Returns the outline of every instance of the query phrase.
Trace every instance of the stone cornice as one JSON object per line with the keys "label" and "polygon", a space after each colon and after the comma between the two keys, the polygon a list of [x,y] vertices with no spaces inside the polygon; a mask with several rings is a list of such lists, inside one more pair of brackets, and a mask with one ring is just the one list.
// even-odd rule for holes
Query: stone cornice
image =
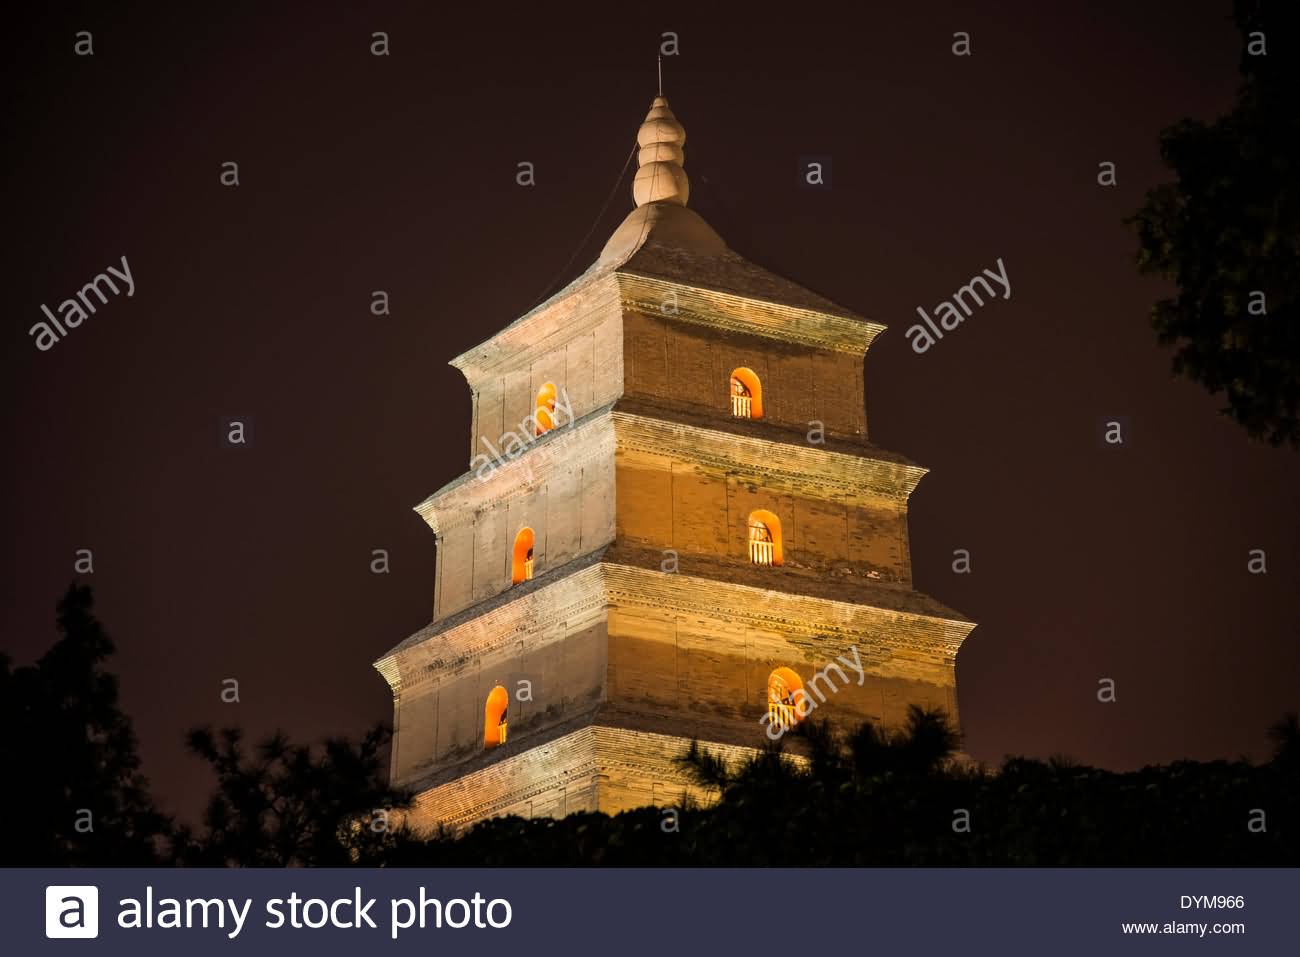
{"label": "stone cornice", "polygon": [[[457,829],[496,815],[521,802],[553,793],[555,788],[577,783],[594,774],[615,771],[627,774],[644,774],[649,770],[666,785],[678,786],[695,793],[717,795],[712,789],[698,786],[688,771],[673,760],[690,747],[690,738],[601,725],[586,714],[551,731],[521,751],[510,753],[497,749],[448,767],[442,767],[404,783],[417,793],[413,809],[402,813],[417,816],[426,809],[436,814],[438,823]],[[709,752],[734,767],[761,753],[755,748],[715,742],[702,742]],[[542,747],[564,757],[549,763],[550,773],[538,773],[536,749]],[[799,766],[807,765],[807,758],[789,753],[786,757]]]}
{"label": "stone cornice", "polygon": [[927,470],[919,466],[874,458],[866,447],[861,455],[741,435],[671,420],[620,411],[612,404],[594,410],[573,423],[532,441],[520,456],[496,465],[482,478],[470,470],[427,498],[414,508],[437,535],[472,520],[474,512],[525,495],[561,467],[567,469],[610,455],[617,449],[634,450],[752,476],[775,490],[805,493],[820,489],[821,497],[858,496],[864,491],[905,503]]}
{"label": "stone cornice", "polygon": [[618,284],[607,274],[576,283],[571,290],[561,292],[540,306],[516,320],[492,337],[451,360],[449,364],[461,371],[473,389],[480,379],[503,362],[522,365],[555,348],[555,336],[563,336],[565,340],[594,328],[607,319],[619,304]]}
{"label": "stone cornice", "polygon": [[904,503],[928,470],[918,466],[885,461],[865,455],[852,455],[820,448],[750,437],[669,420],[617,411],[612,411],[619,450],[635,450],[674,458],[729,471],[742,471],[774,489],[806,492],[810,487],[837,494],[858,494],[864,489]]}
{"label": "stone cornice", "polygon": [[585,275],[484,342],[449,361],[474,387],[480,378],[502,362],[513,361],[523,364],[553,348],[554,335],[573,336],[606,320],[610,305],[621,304],[622,308],[722,330],[749,334],[862,356],[885,325],[871,321],[851,318],[675,282],[623,269]]}
{"label": "stone cornice", "polygon": [[[460,760],[419,770],[403,786],[417,792],[424,792],[429,789],[451,785],[459,789],[471,785],[473,777],[482,773],[498,773],[519,762],[521,758],[541,748],[568,738],[570,742],[580,740],[579,735],[589,732],[598,707],[594,706],[560,724],[530,735],[523,750],[518,750],[517,738],[512,738],[509,747],[476,753]],[[505,775],[520,783],[487,806],[485,816],[490,816],[510,803],[536,796],[584,771],[595,771],[594,755],[586,754],[579,763],[562,766],[551,774]]]}
{"label": "stone cornice", "polygon": [[526,495],[552,475],[558,466],[569,469],[603,457],[611,457],[615,447],[613,424],[608,415],[611,406],[607,405],[553,431],[531,440],[523,452],[513,459],[496,459],[489,470],[486,464],[465,473],[424,500],[414,508],[437,535],[472,520],[475,511],[495,506]]}
{"label": "stone cornice", "polygon": [[624,308],[650,315],[727,331],[743,333],[861,356],[865,354],[875,337],[887,328],[882,324],[824,313],[677,283],[644,275],[620,271],[617,275]]}
{"label": "stone cornice", "polygon": [[373,664],[392,688],[394,696],[428,683],[447,671],[457,671],[470,661],[502,651],[519,642],[522,635],[546,633],[563,624],[584,621],[605,604],[607,596],[600,565],[591,559],[599,557],[599,553],[579,559],[519,588],[487,599],[418,631]]}
{"label": "stone cornice", "polygon": [[[605,562],[601,566],[611,607],[641,606],[647,608],[670,609],[692,615],[715,614],[782,633],[791,639],[821,637],[845,641],[844,648],[888,630],[890,645],[906,648],[923,656],[952,660],[976,623],[960,619],[947,619],[783,592]],[[929,633],[923,638],[908,638],[906,632]],[[899,623],[912,625],[909,629],[898,628]]]}
{"label": "stone cornice", "polygon": [[962,619],[948,619],[651,570],[599,561],[484,611],[473,605],[450,620],[425,627],[375,663],[396,696],[461,670],[470,661],[508,652],[527,636],[544,636],[560,625],[589,620],[599,609],[641,607],[703,617],[717,616],[780,633],[793,644],[807,646],[811,641],[833,653],[861,643],[869,648],[880,644],[883,634],[891,652],[901,650],[917,658],[951,663],[975,624]]}

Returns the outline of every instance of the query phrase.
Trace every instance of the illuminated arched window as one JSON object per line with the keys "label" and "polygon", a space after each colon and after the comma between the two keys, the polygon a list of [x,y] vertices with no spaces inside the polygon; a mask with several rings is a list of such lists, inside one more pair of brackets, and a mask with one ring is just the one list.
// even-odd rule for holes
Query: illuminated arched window
{"label": "illuminated arched window", "polygon": [[768,709],[770,726],[786,731],[794,727],[807,713],[802,682],[796,672],[785,666],[772,670],[768,680]]}
{"label": "illuminated arched window", "polygon": [[531,528],[525,527],[518,532],[514,542],[512,554],[512,583],[518,583],[532,579],[534,568],[534,533]]}
{"label": "illuminated arched window", "polygon": [[507,722],[508,694],[504,687],[498,685],[492,689],[487,698],[485,708],[484,746],[489,748],[505,744],[507,739]]}
{"label": "illuminated arched window", "polygon": [[534,417],[536,422],[535,435],[539,436],[555,428],[555,416],[557,392],[554,384],[547,382],[539,390],[536,397]]}
{"label": "illuminated arched window", "polygon": [[761,384],[756,374],[749,368],[742,367],[734,370],[731,375],[730,387],[732,414],[736,417],[757,419],[763,417],[763,404]]}
{"label": "illuminated arched window", "polygon": [[775,514],[766,510],[756,510],[749,515],[747,532],[749,557],[752,563],[759,565],[778,566],[783,564],[783,553],[780,521]]}

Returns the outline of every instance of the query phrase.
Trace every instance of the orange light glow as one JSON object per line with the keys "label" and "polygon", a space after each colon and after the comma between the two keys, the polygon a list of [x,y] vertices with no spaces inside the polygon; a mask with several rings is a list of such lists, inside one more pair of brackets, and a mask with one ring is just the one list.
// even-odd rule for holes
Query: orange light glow
{"label": "orange light glow", "polygon": [[549,382],[544,384],[538,392],[536,397],[534,418],[536,422],[535,435],[539,436],[555,428],[555,413],[557,397],[557,392],[554,384]]}
{"label": "orange light glow", "polygon": [[515,539],[512,555],[512,583],[515,584],[532,579],[534,564],[534,533],[531,528],[525,527],[518,532]]}
{"label": "orange light glow", "polygon": [[780,519],[773,513],[766,510],[756,510],[750,513],[748,520],[748,551],[752,564],[779,566],[783,564],[783,545]]}
{"label": "orange light glow", "polygon": [[761,384],[756,374],[750,368],[742,367],[734,370],[731,375],[731,388],[732,414],[737,417],[758,419],[763,417],[763,401]]}
{"label": "orange light glow", "polygon": [[485,708],[484,742],[485,748],[491,748],[505,743],[507,734],[507,720],[508,694],[504,687],[498,685],[492,689],[487,698]]}
{"label": "orange light glow", "polygon": [[786,730],[795,726],[807,713],[804,698],[803,684],[797,673],[787,667],[781,666],[772,671],[768,680],[768,708],[771,725]]}

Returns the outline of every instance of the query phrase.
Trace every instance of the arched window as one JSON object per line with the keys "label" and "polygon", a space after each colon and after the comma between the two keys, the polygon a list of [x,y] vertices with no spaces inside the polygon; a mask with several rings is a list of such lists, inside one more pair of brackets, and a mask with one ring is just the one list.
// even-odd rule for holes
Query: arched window
{"label": "arched window", "polygon": [[539,436],[555,428],[555,415],[557,395],[556,387],[553,383],[547,382],[539,390],[536,397],[534,417],[536,422],[535,435]]}
{"label": "arched window", "polygon": [[794,727],[807,713],[807,709],[802,682],[797,673],[787,667],[781,666],[772,671],[768,680],[768,709],[770,726],[786,731]]}
{"label": "arched window", "polygon": [[730,387],[732,414],[736,417],[757,419],[763,417],[763,404],[761,384],[756,374],[750,368],[742,367],[734,370],[731,375]]}
{"label": "arched window", "polygon": [[533,578],[534,564],[534,532],[530,527],[524,527],[518,532],[514,542],[512,554],[512,584],[516,584]]}
{"label": "arched window", "polygon": [[505,744],[507,739],[507,712],[509,697],[504,687],[498,685],[492,689],[487,698],[485,708],[484,746],[490,748]]}
{"label": "arched window", "polygon": [[783,564],[783,551],[780,521],[775,514],[766,510],[756,510],[750,513],[748,520],[748,549],[751,562],[758,565],[779,566]]}

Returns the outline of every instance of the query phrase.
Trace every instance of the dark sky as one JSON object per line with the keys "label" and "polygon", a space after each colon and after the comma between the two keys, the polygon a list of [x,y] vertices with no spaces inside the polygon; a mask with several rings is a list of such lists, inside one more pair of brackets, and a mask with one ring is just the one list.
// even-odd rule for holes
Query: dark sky
{"label": "dark sky", "polygon": [[[435,540],[411,507],[467,466],[469,389],[447,361],[531,308],[564,266],[608,195],[653,94],[660,32],[677,32],[681,55],[665,60],[665,91],[686,130],[692,205],[742,254],[890,327],[865,361],[872,440],[930,467],[910,505],[916,586],[980,622],[958,658],[958,687],[969,751],[979,759],[1059,753],[1116,769],[1180,758],[1263,756],[1267,724],[1300,704],[1299,455],[1252,444],[1198,386],[1173,379],[1146,317],[1163,284],[1134,273],[1134,240],[1121,221],[1161,179],[1157,131],[1185,114],[1209,118],[1230,106],[1240,46],[1227,3],[1122,3],[860,7],[850,22],[809,7],[706,19],[662,5],[600,5],[598,14],[565,16],[476,5],[478,19],[450,19],[443,4],[158,5],[94,4],[83,13],[44,9],[6,29],[8,201],[1,419],[7,456],[0,645],[27,663],[54,639],[53,606],[70,580],[76,549],[93,548],[98,610],[121,648],[115,663],[155,787],[168,805],[190,815],[210,782],[180,743],[186,727],[217,722],[317,739],[391,717],[389,690],[369,663],[431,617]],[[1013,298],[984,307],[923,356],[902,335],[920,306],[932,307],[1001,256]],[[45,353],[36,350],[27,328],[125,254],[137,284]],[[563,279],[585,268],[631,205],[630,177]],[[831,156],[832,189],[796,189],[797,159]],[[222,417],[251,421],[250,448],[222,448]],[[1099,423],[1120,416],[1128,425],[1125,449],[1102,448]],[[95,56],[73,56],[74,32],[93,31]],[[370,315],[370,292],[390,292],[392,316]],[[391,34],[391,57],[368,54],[373,30]],[[1268,575],[1247,574],[1249,549],[1266,549]],[[973,575],[951,573],[955,548],[972,551]],[[373,548],[391,552],[391,575],[370,573]],[[951,55],[956,30],[972,33],[973,57]],[[240,680],[242,703],[221,704],[221,680]],[[515,185],[518,162],[536,164],[536,187]],[[1101,677],[1117,681],[1117,704],[1096,702]],[[219,184],[222,162],[239,162],[240,187]],[[1101,161],[1117,164],[1117,187],[1096,184]]]}

